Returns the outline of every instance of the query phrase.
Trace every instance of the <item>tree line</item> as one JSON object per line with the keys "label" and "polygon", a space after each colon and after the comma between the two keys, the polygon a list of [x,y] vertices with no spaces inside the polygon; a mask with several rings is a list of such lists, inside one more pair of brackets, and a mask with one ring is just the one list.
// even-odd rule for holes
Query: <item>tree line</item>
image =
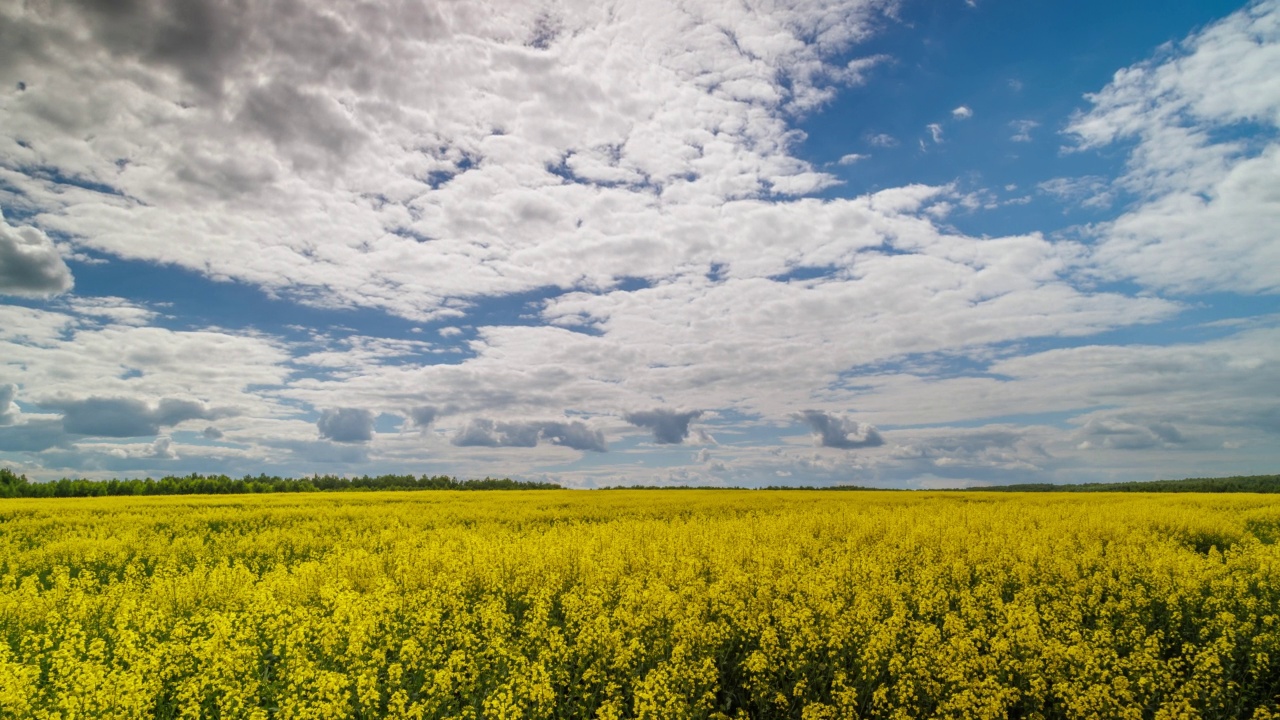
{"label": "tree line", "polygon": [[1173,480],[1142,481],[1110,483],[1057,484],[1043,483],[977,487],[966,488],[965,491],[999,492],[1189,492],[1212,493],[1280,493],[1280,475],[1257,475],[1208,478],[1192,478]]}
{"label": "tree line", "polygon": [[347,477],[325,475],[291,478],[263,475],[235,478],[224,475],[203,475],[195,473],[184,476],[165,476],[160,478],[95,480],[66,478],[48,482],[35,482],[8,469],[0,468],[0,498],[28,497],[32,498],[208,494],[235,494],[385,490],[512,490],[559,489],[559,485],[552,483],[514,480],[507,478],[460,479],[443,475],[432,476],[394,475]]}

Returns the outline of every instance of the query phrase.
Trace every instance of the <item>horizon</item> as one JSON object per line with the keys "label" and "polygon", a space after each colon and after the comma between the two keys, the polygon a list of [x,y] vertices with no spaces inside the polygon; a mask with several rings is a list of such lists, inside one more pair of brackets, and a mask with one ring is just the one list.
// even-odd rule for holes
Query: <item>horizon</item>
{"label": "horizon", "polygon": [[0,50],[0,466],[37,480],[177,475],[380,475],[413,472],[558,483],[566,487],[835,485],[903,489],[1265,475],[1280,465],[1280,51],[1280,1],[1022,4],[998,0],[793,0],[764,7],[704,2],[382,4],[356,9],[268,2],[237,12],[217,0],[174,5],[157,0],[113,8],[86,3],[0,9],[0,26],[23,40]]}

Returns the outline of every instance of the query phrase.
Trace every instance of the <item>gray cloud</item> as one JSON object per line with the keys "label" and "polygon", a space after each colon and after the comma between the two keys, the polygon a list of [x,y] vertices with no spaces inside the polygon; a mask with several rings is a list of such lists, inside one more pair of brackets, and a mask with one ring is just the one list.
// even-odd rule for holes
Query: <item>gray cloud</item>
{"label": "gray cloud", "polygon": [[346,443],[362,443],[372,440],[374,425],[374,414],[368,410],[356,408],[336,408],[323,410],[317,425],[321,437],[337,442]]}
{"label": "gray cloud", "polygon": [[1084,450],[1103,448],[1102,449],[1134,450],[1185,445],[1188,441],[1175,426],[1166,422],[1157,422],[1145,424],[1133,423],[1118,420],[1093,418],[1089,420],[1076,435],[1080,442],[1078,448]]}
{"label": "gray cloud", "polygon": [[421,406],[413,408],[409,411],[409,417],[413,424],[418,428],[424,429],[428,427],[436,420],[439,415],[439,409],[433,406]]}
{"label": "gray cloud", "polygon": [[192,401],[166,398],[161,400],[154,408],[139,400],[127,398],[103,398],[92,397],[81,400],[44,402],[44,406],[64,412],[62,425],[67,433],[105,437],[133,437],[158,435],[161,427],[169,427],[191,419],[214,419],[226,416],[226,411],[208,409],[203,404]]}
{"label": "gray cloud", "polygon": [[0,451],[19,452],[37,452],[67,444],[67,438],[60,422],[56,420],[45,420],[7,426],[0,426]]}
{"label": "gray cloud", "polygon": [[0,214],[0,294],[28,297],[46,297],[60,294],[70,289],[74,283],[71,273],[52,241],[36,227],[11,227]]}
{"label": "gray cloud", "polygon": [[817,435],[820,446],[843,449],[852,449],[876,447],[883,445],[885,441],[876,428],[867,424],[861,424],[850,419],[814,410],[807,410],[799,413],[798,418],[809,424]]}
{"label": "gray cloud", "polygon": [[702,411],[698,410],[681,412],[669,409],[656,409],[651,411],[631,412],[623,416],[625,420],[635,426],[650,429],[653,434],[654,441],[659,444],[680,444],[688,437],[690,422],[702,415]]}
{"label": "gray cloud", "polygon": [[220,94],[223,75],[245,41],[242,35],[246,8],[241,2],[212,0],[186,0],[182,3],[142,0],[119,2],[108,0],[80,0],[79,4],[89,11],[86,15],[96,40],[114,55],[147,60],[176,68],[189,83],[211,94]]}
{"label": "gray cloud", "polygon": [[607,446],[602,432],[590,428],[580,421],[530,421],[496,422],[482,418],[477,418],[472,420],[457,433],[451,441],[455,446],[466,447],[534,447],[541,441],[574,449],[607,452]]}
{"label": "gray cloud", "polygon": [[579,450],[588,450],[598,452],[603,452],[607,451],[606,443],[602,432],[589,428],[586,424],[579,421],[571,422],[551,422],[541,423],[541,437],[555,444]]}
{"label": "gray cloud", "polygon": [[214,440],[221,439],[225,434],[215,426],[208,426],[203,431],[203,436],[207,439]]}

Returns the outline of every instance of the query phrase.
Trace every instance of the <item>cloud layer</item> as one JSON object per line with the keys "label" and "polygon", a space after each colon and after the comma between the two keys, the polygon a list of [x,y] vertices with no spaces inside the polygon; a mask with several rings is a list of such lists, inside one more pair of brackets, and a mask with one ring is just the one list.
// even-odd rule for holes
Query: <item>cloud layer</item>
{"label": "cloud layer", "polygon": [[[1091,479],[1263,466],[1275,460],[1278,322],[1264,301],[1206,319],[1204,294],[1274,296],[1280,216],[1280,2],[1257,2],[1124,69],[1059,119],[965,97],[940,97],[912,123],[850,134],[823,159],[799,128],[838,96],[900,66],[861,48],[902,13],[898,2],[798,0],[760,5],[695,1],[341,5],[299,2],[23,3],[0,12],[0,294],[0,459],[46,475],[192,469],[255,472],[419,470],[556,479],[571,484],[853,482],[930,486],[971,482]],[[979,129],[1020,155],[1063,142],[1069,152],[1041,176],[992,191],[980,172],[852,190],[840,183],[905,159],[961,156]],[[217,281],[218,297],[246,298],[238,321],[119,280],[119,297],[71,292],[141,268]],[[1120,170],[1059,171],[1095,156],[1122,159]],[[1016,201],[1044,203],[1008,221],[983,222]],[[268,301],[306,310],[273,326]]]}

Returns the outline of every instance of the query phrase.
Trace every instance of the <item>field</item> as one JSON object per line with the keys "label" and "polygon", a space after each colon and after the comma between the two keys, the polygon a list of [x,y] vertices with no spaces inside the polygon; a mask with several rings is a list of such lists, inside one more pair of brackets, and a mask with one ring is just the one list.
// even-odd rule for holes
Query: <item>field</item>
{"label": "field", "polygon": [[7,718],[562,718],[1268,718],[1278,711],[1280,660],[1280,497],[1253,495],[823,493],[818,492],[686,491],[347,493],[221,497],[159,497],[0,501],[0,717]]}

